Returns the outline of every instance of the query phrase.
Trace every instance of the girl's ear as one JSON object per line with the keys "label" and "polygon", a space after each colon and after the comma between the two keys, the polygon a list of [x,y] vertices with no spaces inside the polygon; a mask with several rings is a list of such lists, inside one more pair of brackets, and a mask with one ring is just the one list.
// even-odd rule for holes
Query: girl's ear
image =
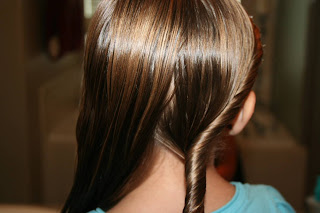
{"label": "girl's ear", "polygon": [[237,116],[233,122],[232,127],[233,128],[229,131],[229,135],[236,135],[241,132],[248,122],[252,116],[254,112],[256,100],[256,96],[254,92],[252,91],[251,91],[245,101],[243,106]]}

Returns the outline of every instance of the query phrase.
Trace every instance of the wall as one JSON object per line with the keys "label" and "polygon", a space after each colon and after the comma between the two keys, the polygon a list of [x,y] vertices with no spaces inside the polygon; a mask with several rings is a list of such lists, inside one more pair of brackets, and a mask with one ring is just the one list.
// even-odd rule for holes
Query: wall
{"label": "wall", "polygon": [[305,141],[308,145],[309,156],[308,161],[309,161],[308,170],[308,193],[312,194],[315,184],[317,175],[320,175],[320,157],[319,153],[320,149],[320,131],[319,133],[320,125],[320,83],[319,85],[320,77],[320,56],[319,52],[320,46],[320,21],[320,0],[316,0],[311,3],[308,30],[308,47],[306,63],[306,79],[305,84],[304,103],[305,117],[303,125],[304,127],[304,132],[303,136]]}
{"label": "wall", "polygon": [[279,120],[286,125],[293,136],[300,141],[303,127],[302,124],[303,108],[303,92],[304,80],[307,38],[307,26],[309,0],[279,0],[278,3],[277,20],[278,20],[275,33],[275,50],[274,54],[273,91],[272,108]]}
{"label": "wall", "polygon": [[28,125],[28,152],[30,164],[30,173],[31,177],[30,186],[32,192],[30,195],[31,202],[41,202],[42,198],[42,175],[41,170],[42,166],[41,153],[41,144],[38,136],[39,134],[38,115],[37,92],[42,76],[47,72],[37,69],[31,64],[44,53],[44,21],[45,23],[44,14],[44,1],[38,0],[23,0],[23,28],[25,36],[24,37],[24,58],[25,56],[24,71],[26,73],[27,95]]}
{"label": "wall", "polygon": [[0,181],[0,202],[28,202],[30,199],[29,195],[31,191],[30,184],[30,169],[29,171],[30,162],[28,156],[28,151],[27,112],[26,74],[23,68],[24,59],[23,52],[23,35],[24,37],[22,18],[22,0],[2,0],[0,3],[0,25],[1,29],[0,46],[1,71],[0,84],[0,95],[1,99],[0,110],[0,166],[1,170]]}
{"label": "wall", "polygon": [[44,191],[43,174],[43,144],[40,138],[39,109],[38,91],[42,85],[64,72],[66,67],[79,67],[81,63],[81,53],[72,54],[75,56],[63,58],[62,63],[57,63],[48,58],[46,52],[46,45],[44,40],[45,28],[45,1],[41,0],[1,0],[0,3],[0,67],[1,71],[0,84],[0,172],[0,203],[42,203]]}

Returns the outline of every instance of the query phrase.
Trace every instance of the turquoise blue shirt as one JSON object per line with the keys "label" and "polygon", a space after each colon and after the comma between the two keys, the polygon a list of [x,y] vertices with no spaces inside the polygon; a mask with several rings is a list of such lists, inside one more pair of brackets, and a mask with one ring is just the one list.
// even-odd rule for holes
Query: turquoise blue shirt
{"label": "turquoise blue shirt", "polygon": [[[211,213],[273,213],[295,213],[295,211],[290,204],[286,202],[279,192],[274,188],[270,186],[262,185],[256,185],[244,184],[237,182],[232,182],[236,189],[235,194],[231,200],[224,206],[217,210]],[[89,212],[90,213],[105,213],[102,209],[98,208]]]}

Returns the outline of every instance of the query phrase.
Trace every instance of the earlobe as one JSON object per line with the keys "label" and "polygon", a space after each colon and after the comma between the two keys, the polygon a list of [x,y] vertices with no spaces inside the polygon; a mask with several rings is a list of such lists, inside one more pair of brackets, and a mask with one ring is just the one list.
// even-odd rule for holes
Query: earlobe
{"label": "earlobe", "polygon": [[233,123],[232,128],[229,132],[229,135],[236,135],[240,133],[247,124],[252,116],[254,112],[256,100],[256,96],[254,92],[252,91],[251,91],[248,96],[244,103],[244,104]]}

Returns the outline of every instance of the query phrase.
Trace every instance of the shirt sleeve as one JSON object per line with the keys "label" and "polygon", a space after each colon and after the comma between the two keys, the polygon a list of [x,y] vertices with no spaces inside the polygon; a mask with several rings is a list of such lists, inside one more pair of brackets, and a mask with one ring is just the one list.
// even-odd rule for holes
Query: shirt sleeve
{"label": "shirt sleeve", "polygon": [[293,208],[283,197],[276,189],[270,186],[268,186],[268,191],[269,193],[276,205],[276,212],[279,213],[296,213],[296,212]]}

